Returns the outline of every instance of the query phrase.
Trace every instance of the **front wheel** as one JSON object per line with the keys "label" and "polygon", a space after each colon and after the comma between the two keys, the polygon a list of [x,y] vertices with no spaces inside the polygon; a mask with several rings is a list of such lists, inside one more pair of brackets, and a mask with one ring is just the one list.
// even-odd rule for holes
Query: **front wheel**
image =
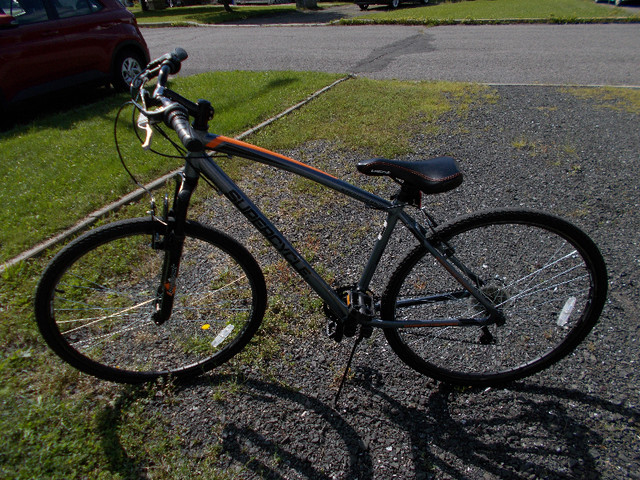
{"label": "front wheel", "polygon": [[[471,215],[437,229],[430,239],[433,244],[450,247],[455,259],[465,266],[469,278],[489,300],[503,312],[505,321],[486,326],[456,326],[386,329],[385,334],[391,347],[402,360],[417,371],[447,383],[481,386],[497,385],[534,374],[569,354],[585,337],[595,324],[604,306],[607,289],[607,276],[605,263],[598,249],[589,237],[576,227],[558,217],[527,210],[498,210]],[[418,247],[405,258],[391,278],[382,299],[381,312],[384,320],[470,319],[488,316],[478,300],[472,296],[422,247]]]}
{"label": "front wheel", "polygon": [[35,299],[36,319],[44,339],[61,358],[79,370],[103,379],[119,382],[138,383],[169,375],[183,379],[197,375],[227,361],[247,344],[260,325],[266,306],[266,288],[261,270],[251,255],[243,246],[224,234],[194,222],[187,222],[182,259],[175,289],[172,316],[159,326],[152,321],[165,251],[151,241],[155,234],[162,235],[164,227],[161,223],[147,218],[121,221],[95,230],[80,237],[61,251],[48,266],[38,286]]}

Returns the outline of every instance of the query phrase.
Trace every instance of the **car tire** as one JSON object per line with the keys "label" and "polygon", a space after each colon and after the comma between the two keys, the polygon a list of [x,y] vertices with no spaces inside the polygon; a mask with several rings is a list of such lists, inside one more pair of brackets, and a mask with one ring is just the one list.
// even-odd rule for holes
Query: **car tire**
{"label": "car tire", "polygon": [[145,62],[143,55],[136,51],[131,49],[127,49],[118,55],[114,63],[113,73],[111,82],[115,89],[121,91],[125,91],[129,89],[130,83],[137,74],[144,70]]}
{"label": "car tire", "polygon": [[400,4],[400,0],[391,0],[390,4],[390,8],[394,9],[398,8],[399,4]]}
{"label": "car tire", "polygon": [[369,6],[368,4],[358,4],[359,8],[363,11],[364,11],[368,10]]}

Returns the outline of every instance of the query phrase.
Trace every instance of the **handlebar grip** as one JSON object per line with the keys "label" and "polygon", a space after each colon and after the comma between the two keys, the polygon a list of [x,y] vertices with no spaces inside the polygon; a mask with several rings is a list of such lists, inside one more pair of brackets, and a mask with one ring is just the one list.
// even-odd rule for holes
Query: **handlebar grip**
{"label": "handlebar grip", "polygon": [[188,58],[187,52],[182,48],[176,47],[173,52],[165,54],[149,62],[147,66],[147,70],[152,70],[164,64],[168,64],[171,66],[171,70],[169,73],[173,74],[177,73],[180,69],[181,62]]}
{"label": "handlebar grip", "polygon": [[175,130],[180,140],[186,149],[191,152],[196,152],[201,151],[205,148],[201,141],[193,136],[187,113],[182,108],[176,107],[167,112],[166,117],[166,124]]}
{"label": "handlebar grip", "polygon": [[177,60],[181,62],[188,58],[188,54],[187,53],[184,49],[180,47],[176,47],[172,53],[172,54]]}

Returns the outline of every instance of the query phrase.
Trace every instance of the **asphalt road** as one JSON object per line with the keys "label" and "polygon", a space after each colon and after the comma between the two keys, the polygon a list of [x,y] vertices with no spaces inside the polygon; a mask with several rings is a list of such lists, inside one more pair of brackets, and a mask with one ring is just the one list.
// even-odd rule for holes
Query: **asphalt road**
{"label": "asphalt road", "polygon": [[640,24],[598,24],[592,25],[523,25],[419,27],[397,26],[232,26],[175,28],[144,28],[143,33],[149,45],[152,56],[158,56],[178,46],[185,48],[191,57],[182,67],[185,75],[215,70],[272,70],[321,71],[359,74],[378,79],[431,80],[446,80],[515,85],[538,84],[640,86]]}

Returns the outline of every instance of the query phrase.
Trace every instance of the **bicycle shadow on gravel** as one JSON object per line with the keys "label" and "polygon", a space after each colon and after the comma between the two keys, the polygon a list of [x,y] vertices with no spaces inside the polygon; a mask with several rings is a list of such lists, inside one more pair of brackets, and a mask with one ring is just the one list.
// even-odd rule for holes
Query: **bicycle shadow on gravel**
{"label": "bicycle shadow on gravel", "polygon": [[244,385],[244,399],[249,401],[252,412],[261,412],[257,417],[260,427],[249,426],[242,418],[226,422],[221,434],[223,452],[240,465],[262,478],[272,479],[301,478],[328,480],[335,478],[332,471],[325,470],[326,461],[318,461],[319,450],[332,449],[337,452],[335,459],[343,471],[343,478],[372,478],[374,471],[372,459],[357,431],[335,409],[316,398],[277,384],[257,379],[248,379]]}
{"label": "bicycle shadow on gravel", "polygon": [[[228,471],[234,468],[260,478],[274,479],[301,478],[328,480],[336,478],[331,472],[322,468],[328,464],[325,458],[318,463],[316,448],[335,451],[335,463],[340,464],[341,478],[372,478],[374,471],[372,460],[356,430],[335,410],[316,398],[268,381],[246,378],[241,375],[223,374],[202,376],[175,386],[175,397],[170,400],[164,399],[163,395],[149,396],[149,387],[125,387],[114,401],[105,406],[96,416],[96,429],[101,437],[101,447],[109,463],[109,471],[125,478],[147,478],[141,475],[153,459],[135,458],[122,443],[126,416],[137,400],[144,400],[146,410],[158,414],[168,423],[165,427],[168,432],[186,431],[183,456],[196,458],[206,455],[207,448],[218,444],[215,450],[219,458],[217,463],[221,470]],[[218,388],[226,389],[239,383],[243,384],[240,393],[231,393],[222,401],[212,400],[212,393]],[[284,417],[290,417],[285,427],[280,422]],[[192,445],[203,450],[194,453]],[[313,438],[314,431],[324,438]],[[324,441],[331,437],[330,448]],[[200,415],[205,408],[208,415]]]}
{"label": "bicycle shadow on gravel", "polygon": [[[129,479],[144,470],[146,459],[133,457],[123,446],[121,439],[128,411],[137,400],[144,399],[146,411],[164,418],[166,432],[181,432],[183,456],[201,459],[212,447],[217,456],[216,464],[221,470],[238,473],[240,478],[288,479],[298,478],[323,480],[384,477],[465,479],[470,478],[569,478],[600,479],[608,475],[601,470],[603,458],[597,459],[597,450],[603,451],[606,439],[591,427],[592,416],[617,417],[602,420],[622,423],[630,428],[628,443],[633,444],[633,426],[640,424],[640,412],[575,389],[544,386],[532,383],[517,383],[502,389],[459,389],[440,384],[426,385],[422,395],[419,383],[415,384],[413,395],[397,396],[393,379],[373,368],[356,366],[337,410],[332,407],[333,390],[320,390],[307,394],[265,379],[231,374],[207,375],[175,387],[171,399],[148,394],[150,390],[127,388],[97,416],[97,429],[102,435],[101,444],[113,472]],[[214,391],[225,393],[215,400]]]}
{"label": "bicycle shadow on gravel", "polygon": [[[469,388],[461,389],[443,384],[431,391],[423,407],[409,407],[374,386],[378,371],[360,367],[352,382],[383,401],[386,407],[382,409],[388,419],[409,435],[415,472],[439,472],[446,478],[462,479],[471,478],[508,478],[517,479],[540,478],[570,478],[597,479],[606,477],[600,472],[592,450],[603,445],[605,439],[573,411],[572,406],[582,403],[595,415],[603,411],[619,418],[623,424],[637,425],[640,420],[640,412],[576,390],[523,383],[516,383],[502,389],[497,389],[498,394],[517,406],[510,405],[503,409],[493,401],[477,401],[478,407],[465,405],[456,412],[455,399],[464,395],[478,397],[492,389]],[[475,409],[473,419],[464,418],[467,410]],[[430,474],[426,478],[441,478]]]}

